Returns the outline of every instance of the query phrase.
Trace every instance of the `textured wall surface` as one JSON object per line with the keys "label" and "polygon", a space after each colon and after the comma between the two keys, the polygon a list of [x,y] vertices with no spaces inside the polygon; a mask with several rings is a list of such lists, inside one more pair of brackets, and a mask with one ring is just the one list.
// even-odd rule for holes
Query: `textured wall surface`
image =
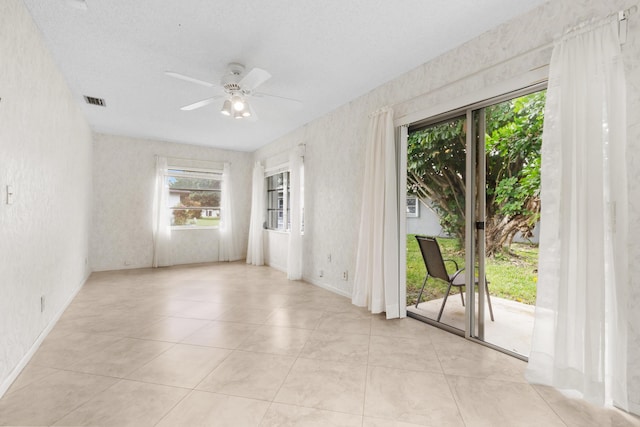
{"label": "textured wall surface", "polygon": [[[3,0],[0,4],[0,211],[0,396],[40,335],[54,320],[85,280],[89,272],[87,263],[90,225],[92,134],[65,82],[45,47],[38,31],[20,0]],[[5,204],[7,184],[13,186],[15,197],[13,204]],[[45,296],[45,308],[41,313],[40,297]]]}
{"label": "textured wall surface", "polygon": [[[342,293],[351,294],[353,274],[346,282],[341,280],[341,271],[354,269],[356,256],[368,114],[386,105],[392,106],[396,117],[415,117],[421,111],[428,111],[509,80],[516,79],[534,69],[549,64],[553,39],[566,28],[593,18],[599,19],[638,3],[632,0],[557,0],[546,4],[459,47],[390,82],[287,135],[255,153],[255,160],[264,160],[302,143],[306,143],[305,170],[305,224],[303,274],[306,280]],[[623,47],[624,60],[627,73],[628,99],[630,195],[630,220],[632,226],[640,223],[640,176],[634,172],[640,169],[640,73],[637,68],[640,63],[640,13],[636,12],[629,20],[628,41]],[[630,302],[629,377],[630,400],[636,412],[640,411],[640,335],[640,287],[637,282],[640,272],[640,264],[634,262],[629,269],[632,277]],[[630,239],[630,260],[640,258],[640,238]],[[317,275],[320,269],[324,272],[323,278]],[[280,249],[286,256],[286,246]],[[326,254],[332,254],[330,263]]]}
{"label": "textured wall surface", "polygon": [[287,251],[289,239],[289,233],[279,231],[265,230],[263,231],[264,239],[264,258],[265,264],[281,271],[287,272],[287,264],[288,262],[287,257],[288,251]]}
{"label": "textured wall surface", "polygon": [[[237,190],[235,194],[238,241],[243,253],[246,249],[250,199],[251,154],[105,135],[96,135],[93,175],[95,191],[91,211],[91,133],[48,54],[33,23],[19,0],[0,1],[0,191],[0,260],[0,390],[43,331],[86,277],[89,230],[92,219],[91,258],[95,270],[141,267],[151,265],[151,212],[154,154],[219,161],[231,161]],[[305,224],[303,273],[306,280],[350,295],[356,255],[368,114],[385,105],[393,106],[396,117],[413,115],[526,73],[549,62],[552,39],[567,27],[638,4],[636,0],[554,0],[427,63],[283,137],[254,154],[256,161],[276,157],[302,143],[307,145],[305,160]],[[628,41],[623,48],[628,90],[628,146],[631,237],[640,219],[640,155],[640,12],[629,19]],[[635,411],[640,412],[640,287],[640,262],[630,265],[629,397]],[[216,253],[199,251],[197,242],[206,241],[214,231],[182,231],[174,249],[178,262],[198,262],[216,259]],[[630,260],[640,259],[640,238],[629,239]],[[13,185],[16,195],[14,205],[4,205],[5,185]],[[286,245],[271,248],[274,259],[286,259]],[[40,295],[48,299],[44,313],[40,313]],[[343,281],[341,275],[347,269],[350,279]],[[196,250],[192,254],[178,247]]]}
{"label": "textured wall surface", "polygon": [[[181,144],[138,139],[118,136],[97,134],[94,138],[93,176],[94,182],[93,213],[94,223],[91,236],[91,266],[94,271],[147,267],[151,266],[153,254],[152,227],[153,190],[155,181],[155,155],[185,159],[207,160],[214,162],[231,162],[234,209],[234,226],[236,230],[236,241],[243,256],[246,252],[249,219],[252,155],[248,153]],[[218,261],[218,230],[173,230],[172,235],[173,264],[182,264]]]}

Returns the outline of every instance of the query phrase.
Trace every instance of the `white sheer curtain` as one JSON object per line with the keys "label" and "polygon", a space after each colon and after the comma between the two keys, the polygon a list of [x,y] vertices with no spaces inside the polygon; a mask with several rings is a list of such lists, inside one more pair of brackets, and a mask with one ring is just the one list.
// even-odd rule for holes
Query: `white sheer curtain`
{"label": "white sheer curtain", "polygon": [[168,172],[167,159],[164,157],[156,156],[155,186],[153,208],[153,254],[152,267],[170,266],[172,264],[171,257],[171,231],[168,204],[169,191],[166,181],[166,176]]}
{"label": "white sheer curtain", "polygon": [[259,266],[264,265],[263,229],[265,210],[265,204],[264,181],[265,183],[264,168],[260,162],[256,162],[253,169],[252,192],[252,199],[250,223],[246,263]]}
{"label": "white sheer curtain", "polygon": [[372,313],[386,312],[387,319],[399,317],[399,261],[397,167],[393,113],[392,109],[386,108],[371,115],[366,153],[360,227],[352,303],[359,306],[367,306]]}
{"label": "white sheer curtain", "polygon": [[289,162],[290,172],[290,211],[291,229],[289,235],[288,250],[287,275],[289,280],[298,280],[302,279],[302,246],[301,223],[301,177],[302,159],[300,151],[297,147],[291,154]]}
{"label": "white sheer curtain", "polygon": [[556,43],[552,54],[542,149],[541,226],[538,291],[534,333],[527,377],[530,381],[578,392],[586,399],[599,404],[613,403],[622,408],[627,409],[626,382],[626,296],[628,283],[626,247],[627,231],[627,195],[625,151],[626,140],[625,81],[619,45],[617,20],[609,19],[572,30]]}
{"label": "white sheer curtain", "polygon": [[225,162],[223,170],[221,192],[221,214],[219,232],[219,261],[234,261],[239,259],[234,233],[233,220],[234,212],[233,205],[232,190],[231,165]]}

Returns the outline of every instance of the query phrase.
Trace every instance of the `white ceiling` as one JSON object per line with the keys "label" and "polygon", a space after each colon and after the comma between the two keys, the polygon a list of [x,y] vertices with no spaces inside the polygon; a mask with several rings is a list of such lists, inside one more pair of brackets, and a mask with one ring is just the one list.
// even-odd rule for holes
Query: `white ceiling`
{"label": "white ceiling", "polygon": [[[75,7],[80,0],[23,0],[41,31],[51,52],[94,130],[100,132],[247,151],[252,151],[386,82],[512,18],[542,4],[545,0],[170,0],[86,0],[87,10]],[[256,67],[265,69],[273,75],[258,91],[301,100],[302,106],[266,98],[249,98],[260,120],[235,120],[218,113],[223,100],[194,111],[180,111],[180,107],[223,92],[219,87],[209,88],[166,76],[163,71],[169,70],[218,84],[229,62],[241,62],[249,69]],[[106,108],[84,104],[83,95],[105,98]]]}

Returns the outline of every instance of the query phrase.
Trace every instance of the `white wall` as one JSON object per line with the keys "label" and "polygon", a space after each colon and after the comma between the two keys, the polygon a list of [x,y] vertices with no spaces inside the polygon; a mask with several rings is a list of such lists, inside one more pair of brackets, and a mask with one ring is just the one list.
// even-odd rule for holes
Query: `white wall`
{"label": "white wall", "polygon": [[[89,127],[43,42],[30,16],[20,0],[1,0],[0,6],[0,216],[0,396],[4,393],[63,309],[84,282],[89,272],[87,264],[90,224],[92,135]],[[6,202],[6,185],[14,186],[15,201],[8,206]],[[45,295],[45,310],[41,312],[40,297]]]}
{"label": "white wall", "polygon": [[[277,153],[293,149],[299,143],[306,143],[305,170],[305,223],[303,276],[306,280],[344,294],[351,294],[353,274],[346,282],[341,280],[341,271],[354,270],[360,211],[368,114],[386,105],[393,106],[396,118],[425,118],[434,111],[463,106],[454,104],[471,94],[482,92],[495,85],[521,78],[549,63],[552,40],[565,28],[595,17],[602,17],[635,4],[634,0],[556,0],[493,30],[449,52],[294,131],[255,153],[255,160],[265,160]],[[629,171],[640,170],[640,44],[640,13],[636,13],[629,21],[628,41],[623,48],[625,65],[627,72],[629,136]],[[640,335],[640,288],[636,283],[640,273],[640,263],[632,263],[631,276],[635,280],[630,301],[631,306],[629,358],[630,399],[636,411],[640,410]],[[630,178],[631,222],[640,224],[640,174],[632,174]],[[640,259],[640,239],[632,239],[630,245],[631,259]],[[324,270],[324,277],[317,277],[320,269]],[[420,48],[416,46],[415,52],[419,56]],[[332,254],[331,263],[326,257]]]}
{"label": "white wall", "polygon": [[417,234],[431,236],[444,236],[445,234],[440,224],[439,218],[432,210],[419,200],[418,199],[419,209],[418,217],[406,217],[406,234]]}
{"label": "white wall", "polygon": [[267,265],[278,270],[285,272],[287,271],[288,259],[287,257],[288,253],[289,232],[269,230],[263,230],[264,240],[263,247],[264,245],[264,259],[265,265]]}
{"label": "white wall", "polygon": [[[97,134],[94,138],[93,175],[94,183],[93,212],[94,224],[91,235],[91,265],[94,271],[147,267],[151,266],[153,257],[152,222],[153,191],[155,179],[155,155],[187,159],[205,160],[215,162],[230,162],[233,187],[234,219],[237,243],[241,254],[246,254],[246,250],[249,221],[252,155],[248,153],[175,143],[147,140],[110,135]],[[218,230],[172,230],[172,252],[174,264],[182,264],[218,261]]]}

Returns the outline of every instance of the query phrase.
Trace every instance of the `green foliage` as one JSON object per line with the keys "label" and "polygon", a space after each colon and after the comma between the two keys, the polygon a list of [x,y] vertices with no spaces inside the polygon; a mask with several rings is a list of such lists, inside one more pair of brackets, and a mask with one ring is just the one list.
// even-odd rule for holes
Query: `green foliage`
{"label": "green foliage", "polygon": [[180,209],[173,210],[174,218],[174,225],[190,225],[195,223],[197,219],[201,217],[201,210],[199,209],[195,210],[189,209],[186,210]]}
{"label": "green foliage", "polygon": [[188,197],[184,198],[184,201],[181,196],[181,201],[184,205],[189,207],[193,206],[210,207],[220,207],[220,193],[216,192],[201,192],[191,192]]}
{"label": "green foliage", "polygon": [[[490,106],[485,109],[486,119],[485,148],[486,152],[487,238],[488,253],[492,255],[505,246],[509,246],[518,230],[525,235],[529,234],[539,218],[540,156],[545,98],[546,92],[542,91]],[[465,217],[466,131],[466,116],[462,116],[410,133],[408,140],[407,184],[409,193],[418,196],[425,204],[429,204],[439,217],[441,225],[448,234],[458,239],[458,247],[464,240]],[[475,111],[474,118],[476,124],[480,117]]]}
{"label": "green foliage", "polygon": [[488,195],[493,196],[491,208],[496,215],[511,217],[522,215],[531,217],[530,225],[534,225],[538,218],[539,210],[539,203],[531,203],[539,197],[540,179],[540,153],[542,138],[544,106],[546,93],[543,91],[491,106],[486,109],[487,119],[487,134],[485,138],[487,158],[487,175]]}
{"label": "green foliage", "polygon": [[[220,205],[220,181],[216,180],[202,178],[182,177],[169,177],[168,185],[170,189],[180,191],[180,202],[172,208],[197,208],[195,209],[173,209],[174,225],[207,225],[211,222],[201,218],[203,209],[208,208],[218,208]],[[211,225],[217,225],[217,221],[216,223]]]}
{"label": "green foliage", "polygon": [[432,202],[431,206],[440,218],[442,227],[449,233],[463,240],[464,221],[465,193],[466,134],[463,117],[432,126],[427,129],[410,134],[408,141],[408,192],[417,196],[425,203]]}
{"label": "green foliage", "polygon": [[168,182],[169,188],[175,189],[192,190],[221,190],[221,181],[216,179],[208,178],[201,178],[178,176],[170,176]]}

